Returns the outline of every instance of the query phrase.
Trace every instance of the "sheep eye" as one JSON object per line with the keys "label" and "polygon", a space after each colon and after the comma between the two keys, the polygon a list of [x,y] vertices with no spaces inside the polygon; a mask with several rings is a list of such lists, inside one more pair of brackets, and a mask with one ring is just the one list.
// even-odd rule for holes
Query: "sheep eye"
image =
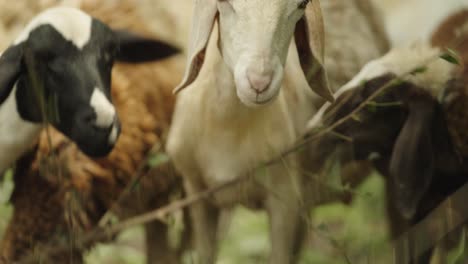
{"label": "sheep eye", "polygon": [[300,2],[298,6],[299,9],[305,9],[307,5],[311,0],[304,0]]}

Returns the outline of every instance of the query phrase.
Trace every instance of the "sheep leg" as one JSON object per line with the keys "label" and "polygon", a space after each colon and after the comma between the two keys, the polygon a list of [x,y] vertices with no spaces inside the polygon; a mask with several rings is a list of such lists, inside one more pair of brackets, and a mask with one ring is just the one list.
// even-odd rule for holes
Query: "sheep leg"
{"label": "sheep leg", "polygon": [[167,234],[167,225],[159,221],[154,221],[145,225],[145,236],[146,246],[147,264],[158,264],[156,263],[174,264],[179,263],[175,250],[170,248],[168,239]]}
{"label": "sheep leg", "polygon": [[275,264],[296,263],[299,255],[304,236],[305,222],[300,210],[300,195],[302,192],[299,188],[301,187],[300,182],[293,182],[298,179],[296,172],[286,170],[285,166],[276,166],[271,170],[276,173],[281,173],[281,175],[271,175],[275,180],[272,186],[274,192],[267,196],[266,206],[269,216],[270,226],[271,250],[269,264]]}
{"label": "sheep leg", "polygon": [[[196,263],[205,264],[210,264],[215,263],[217,250],[217,234],[219,214],[219,209],[204,201],[200,201],[200,202],[193,204],[189,209],[191,224],[193,228],[194,240],[194,247],[198,260]],[[188,194],[191,195],[201,192],[202,188],[197,188],[192,184],[191,184],[186,181],[185,186]]]}

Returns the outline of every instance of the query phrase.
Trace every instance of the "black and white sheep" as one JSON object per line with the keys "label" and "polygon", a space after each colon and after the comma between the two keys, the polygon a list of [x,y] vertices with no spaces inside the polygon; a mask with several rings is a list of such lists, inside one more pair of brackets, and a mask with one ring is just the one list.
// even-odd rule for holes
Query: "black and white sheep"
{"label": "black and white sheep", "polygon": [[[162,60],[157,60],[136,65],[116,62],[112,70],[111,92],[113,104],[118,114],[122,132],[111,153],[104,158],[94,158],[84,154],[71,140],[55,129],[41,130],[37,148],[23,156],[16,164],[14,178],[15,187],[10,201],[14,208],[13,214],[0,242],[0,263],[25,262],[32,256],[46,263],[83,263],[85,252],[94,245],[74,247],[75,243],[69,244],[62,250],[48,255],[46,248],[65,237],[71,242],[72,238],[84,235],[97,226],[102,216],[110,209],[121,219],[127,218],[158,207],[166,203],[170,196],[178,187],[178,177],[172,173],[169,164],[152,169],[146,166],[146,157],[155,144],[161,144],[170,124],[174,103],[172,90],[182,77],[186,58],[181,54]],[[113,28],[120,28],[159,40],[159,35],[153,33],[148,26],[148,21],[140,16],[138,4],[131,0],[118,1],[81,1],[80,6],[82,10]],[[147,253],[147,263],[179,263],[173,260],[176,255],[165,236],[168,228],[165,223],[154,221],[145,225]],[[136,178],[139,173],[147,174],[139,182],[138,186],[115,208],[116,200],[125,188]],[[162,25],[169,13],[163,13],[160,17]],[[47,138],[47,133],[52,139],[50,143]],[[49,169],[59,166],[60,170]],[[41,251],[41,257],[35,253]],[[54,158],[49,158],[53,152]]]}
{"label": "black and white sheep", "polygon": [[[103,156],[110,152],[116,142],[120,131],[118,118],[110,97],[110,87],[111,71],[114,60],[133,63],[149,61],[169,56],[177,52],[174,48],[160,42],[136,36],[128,32],[112,30],[105,24],[83,12],[73,8],[57,7],[46,10],[35,17],[23,30],[10,47],[6,49],[0,58],[0,172],[13,164],[36,141],[45,118],[43,113],[56,128],[78,144],[81,150],[91,156]],[[48,104],[48,109],[41,108],[41,101]]]}

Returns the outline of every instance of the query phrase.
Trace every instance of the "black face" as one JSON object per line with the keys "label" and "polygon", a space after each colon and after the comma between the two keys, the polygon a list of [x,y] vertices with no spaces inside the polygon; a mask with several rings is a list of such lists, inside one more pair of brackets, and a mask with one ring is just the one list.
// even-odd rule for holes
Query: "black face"
{"label": "black face", "polygon": [[[92,19],[90,38],[80,47],[73,42],[68,40],[53,26],[49,24],[40,25],[30,32],[28,38],[24,41],[7,49],[0,58],[0,102],[4,101],[17,81],[17,89],[16,96],[19,114],[25,120],[33,122],[49,121],[60,131],[74,141],[83,152],[91,156],[103,156],[109,153],[115,144],[120,131],[120,127],[115,108],[112,104],[110,95],[111,83],[111,72],[114,61],[120,61],[134,63],[152,61],[165,58],[179,52],[176,48],[158,41],[137,36],[125,31],[115,31],[96,19]],[[41,102],[45,102],[45,107],[41,107]]]}
{"label": "black face", "polygon": [[[117,50],[118,41],[113,31],[103,24],[95,20],[92,23],[92,38],[80,49],[71,42],[67,40],[51,25],[42,25],[31,32],[28,39],[23,45],[23,64],[27,70],[20,75],[18,85],[17,95],[18,107],[23,118],[32,121],[42,121],[41,109],[32,109],[29,101],[42,100],[36,97],[35,89],[43,89],[43,99],[46,104],[47,118],[57,129],[69,137],[87,154],[93,156],[104,156],[112,149],[116,141],[110,138],[112,129],[118,135],[120,130],[114,108],[111,103],[110,91],[111,83],[111,72]],[[97,122],[98,115],[114,113],[111,122],[101,124]],[[96,89],[102,95],[99,102],[101,106],[91,105],[92,96]],[[30,97],[30,100],[23,100]]]}

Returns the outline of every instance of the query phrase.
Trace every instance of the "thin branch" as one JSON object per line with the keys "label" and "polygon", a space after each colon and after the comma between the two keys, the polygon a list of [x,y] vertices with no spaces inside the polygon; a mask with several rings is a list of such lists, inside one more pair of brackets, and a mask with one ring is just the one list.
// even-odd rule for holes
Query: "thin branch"
{"label": "thin branch", "polygon": [[159,152],[161,150],[163,143],[161,142],[152,147],[144,160],[140,163],[134,176],[131,181],[127,185],[113,204],[109,208],[104,214],[98,222],[98,226],[101,227],[107,226],[111,222],[112,216],[112,212],[114,212],[127,197],[131,194],[135,187],[147,173],[148,163],[152,155]]}

